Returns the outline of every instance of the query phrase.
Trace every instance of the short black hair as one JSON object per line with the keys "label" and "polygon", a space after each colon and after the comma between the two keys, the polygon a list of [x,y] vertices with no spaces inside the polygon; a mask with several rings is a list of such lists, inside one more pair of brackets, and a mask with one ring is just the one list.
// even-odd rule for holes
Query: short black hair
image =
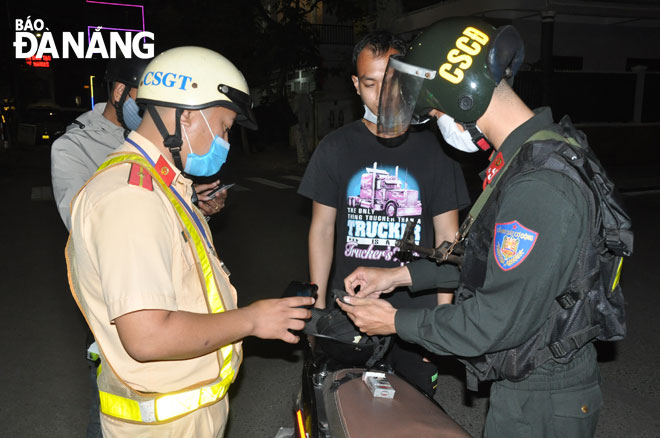
{"label": "short black hair", "polygon": [[405,55],[406,50],[406,46],[403,40],[388,31],[382,30],[377,30],[367,34],[354,46],[352,58],[353,64],[353,71],[357,73],[357,60],[360,53],[367,47],[376,56],[382,55],[386,53],[391,49],[397,50],[400,54]]}

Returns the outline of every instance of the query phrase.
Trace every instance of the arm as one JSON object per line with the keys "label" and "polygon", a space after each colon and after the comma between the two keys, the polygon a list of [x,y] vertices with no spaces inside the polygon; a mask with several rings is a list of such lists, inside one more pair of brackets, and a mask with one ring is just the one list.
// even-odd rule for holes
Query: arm
{"label": "arm", "polygon": [[498,225],[517,221],[525,227],[538,233],[533,246],[522,261],[505,270],[497,264],[492,242],[488,252],[487,270],[483,286],[477,289],[474,296],[458,305],[448,305],[423,310],[399,309],[395,316],[396,331],[403,340],[416,343],[438,354],[452,354],[468,357],[474,357],[490,351],[499,351],[519,345],[531,337],[543,323],[557,295],[567,287],[571,271],[577,259],[578,248],[587,226],[584,200],[576,187],[572,191],[560,174],[540,180],[536,177],[522,178],[503,193],[504,198],[495,221]]}
{"label": "arm", "polygon": [[333,257],[336,209],[313,201],[312,218],[309,233],[309,257],[310,281],[318,286],[318,297],[315,306],[318,308],[325,308],[328,281]]}
{"label": "arm", "polygon": [[298,319],[311,317],[309,310],[296,307],[313,304],[313,299],[305,297],[260,301],[242,309],[230,310],[216,314],[207,314],[205,304],[195,305],[178,298],[179,284],[172,278],[178,264],[183,262],[185,267],[186,238],[181,234],[178,222],[157,192],[139,187],[128,185],[97,199],[82,198],[73,213],[78,235],[83,234],[87,252],[98,270],[107,314],[103,316],[115,324],[123,346],[128,354],[138,361],[169,360],[192,358],[205,354],[250,335],[294,342],[298,339],[287,329],[301,329],[304,323]]}
{"label": "arm", "polygon": [[301,330],[304,326],[302,319],[311,318],[310,310],[296,307],[313,304],[313,299],[308,297],[294,297],[290,298],[258,301],[246,307],[217,314],[201,314],[182,311],[152,310],[142,310],[122,315],[114,320],[124,349],[134,359],[139,362],[188,359],[203,355],[240,340],[247,336],[255,336],[265,339],[279,339],[292,343],[298,342],[298,337],[287,330]]}
{"label": "arm", "polygon": [[[458,230],[458,210],[454,209],[433,217],[435,240],[435,246],[437,247],[446,240],[452,242]],[[447,304],[451,304],[453,297],[453,292],[442,289],[438,291],[438,305]]]}
{"label": "arm", "polygon": [[81,152],[79,145],[65,134],[53,143],[51,151],[51,171],[52,185],[54,197],[58,210],[68,231],[71,226],[70,205],[73,198],[81,188],[93,174],[97,167],[91,168],[77,152]]}
{"label": "arm", "polygon": [[[434,262],[426,259],[422,259],[410,263],[406,266],[390,268],[359,267],[345,278],[344,283],[345,289],[349,294],[361,297],[369,297],[374,294],[388,293],[398,287],[408,287],[413,292],[421,291],[439,287],[448,288],[457,288],[460,274],[456,266],[449,264],[438,265]],[[360,286],[359,292],[354,291]]]}

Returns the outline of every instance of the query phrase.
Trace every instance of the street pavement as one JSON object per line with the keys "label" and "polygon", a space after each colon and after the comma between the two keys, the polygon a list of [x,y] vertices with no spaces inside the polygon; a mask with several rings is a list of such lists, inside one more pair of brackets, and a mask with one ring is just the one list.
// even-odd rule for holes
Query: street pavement
{"label": "street pavement", "polygon": [[[48,151],[45,147],[12,153],[10,157],[0,157],[0,194],[3,204],[0,220],[4,234],[0,267],[1,290],[4,301],[0,309],[0,337],[3,354],[0,369],[0,386],[4,395],[0,401],[0,437],[83,437],[89,400],[86,362],[83,357],[84,323],[68,290],[63,250],[67,236],[51,197]],[[232,272],[232,280],[239,292],[239,305],[246,305],[258,299],[278,297],[291,279],[307,280],[307,235],[311,204],[294,193],[305,167],[295,164],[295,151],[271,148],[255,154],[231,157],[223,170],[223,182],[235,182],[224,210],[210,221],[219,254]],[[625,263],[622,280],[627,304],[629,335],[623,342],[598,345],[605,403],[597,432],[597,437],[660,437],[660,373],[656,366],[660,362],[659,319],[655,313],[660,307],[660,273],[656,254],[659,241],[660,183],[656,165],[634,164],[610,170],[627,194],[625,198],[633,218],[636,236],[634,256]],[[280,426],[293,426],[292,402],[299,385],[302,362],[301,348],[276,341],[244,340],[245,358],[238,377],[229,394],[231,406],[227,438],[273,437]],[[437,401],[473,436],[480,436],[487,405],[487,390],[474,395],[464,389],[464,372],[453,358],[442,359]]]}

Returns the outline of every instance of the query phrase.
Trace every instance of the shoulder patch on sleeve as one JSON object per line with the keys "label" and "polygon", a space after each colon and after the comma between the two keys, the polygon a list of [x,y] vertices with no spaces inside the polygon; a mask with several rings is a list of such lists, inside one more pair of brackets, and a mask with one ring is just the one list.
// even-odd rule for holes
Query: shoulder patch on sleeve
{"label": "shoulder patch on sleeve", "polygon": [[137,164],[133,163],[131,167],[128,180],[128,184],[129,184],[141,187],[151,191],[153,191],[153,184],[151,175],[147,171]]}
{"label": "shoulder patch on sleeve", "polygon": [[531,252],[538,237],[538,233],[524,226],[517,221],[503,223],[496,223],[495,228],[493,246],[494,255],[496,262],[501,269],[505,271],[512,270],[521,264]]}

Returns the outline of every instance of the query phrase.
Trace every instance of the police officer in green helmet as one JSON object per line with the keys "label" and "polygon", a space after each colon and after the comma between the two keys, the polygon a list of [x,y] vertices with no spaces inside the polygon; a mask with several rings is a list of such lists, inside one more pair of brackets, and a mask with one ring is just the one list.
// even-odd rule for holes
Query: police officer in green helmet
{"label": "police officer in green helmet", "polygon": [[[478,381],[493,381],[484,436],[489,437],[593,437],[602,403],[594,339],[619,340],[625,333],[622,293],[618,283],[622,257],[632,253],[632,237],[627,216],[622,212],[616,242],[603,244],[602,209],[617,203],[594,191],[589,178],[579,177],[586,167],[610,183],[580,132],[566,119],[555,125],[549,108],[531,111],[508,84],[523,61],[524,51],[519,34],[512,26],[495,27],[474,18],[450,18],[435,23],[414,40],[406,57],[391,57],[380,95],[378,130],[394,134],[434,116],[447,143],[463,152],[494,149],[489,167],[482,174],[484,190],[468,215],[454,242],[446,242],[432,253],[431,258],[392,269],[358,268],[344,280],[350,296],[339,304],[362,331],[370,335],[397,334],[403,339],[420,345],[439,355],[455,355],[466,364],[468,389],[476,389]],[[429,309],[395,309],[385,300],[373,298],[405,285],[414,291],[440,286],[457,288],[454,302]]]}

